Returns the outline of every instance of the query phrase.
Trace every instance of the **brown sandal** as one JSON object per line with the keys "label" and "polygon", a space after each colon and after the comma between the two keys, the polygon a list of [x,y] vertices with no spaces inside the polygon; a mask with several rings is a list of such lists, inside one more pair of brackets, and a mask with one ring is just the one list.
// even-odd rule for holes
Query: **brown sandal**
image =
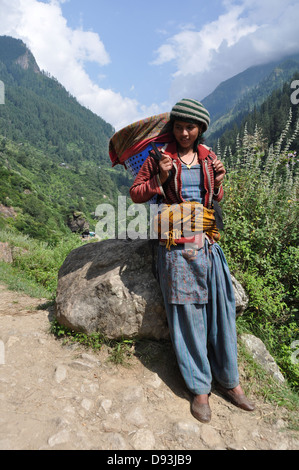
{"label": "brown sandal", "polygon": [[196,399],[196,397],[194,397],[191,407],[191,412],[194,417],[199,421],[203,423],[207,423],[210,422],[211,418],[211,409],[209,405],[209,403],[198,403]]}
{"label": "brown sandal", "polygon": [[230,399],[231,403],[240,408],[246,411],[254,411],[255,407],[255,405],[244,395],[246,394],[238,394],[232,391],[232,389],[228,389],[224,387],[217,383],[216,387],[217,391],[219,391],[224,397]]}

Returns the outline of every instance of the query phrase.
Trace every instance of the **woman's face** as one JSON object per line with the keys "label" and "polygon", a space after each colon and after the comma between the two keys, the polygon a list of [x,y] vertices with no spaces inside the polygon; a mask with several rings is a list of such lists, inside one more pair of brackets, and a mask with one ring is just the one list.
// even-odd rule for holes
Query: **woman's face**
{"label": "woman's face", "polygon": [[193,148],[193,146],[198,137],[201,130],[201,126],[197,124],[193,123],[189,123],[180,121],[175,121],[173,127],[173,133],[176,140],[180,148],[185,150]]}

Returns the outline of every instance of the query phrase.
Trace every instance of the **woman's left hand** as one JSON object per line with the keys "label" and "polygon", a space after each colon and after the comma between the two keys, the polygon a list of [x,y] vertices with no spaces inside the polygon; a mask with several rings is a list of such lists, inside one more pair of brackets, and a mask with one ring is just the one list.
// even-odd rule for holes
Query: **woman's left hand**
{"label": "woman's left hand", "polygon": [[213,161],[213,166],[215,174],[214,181],[214,183],[215,187],[219,187],[222,184],[226,171],[223,164],[220,160],[217,159]]}

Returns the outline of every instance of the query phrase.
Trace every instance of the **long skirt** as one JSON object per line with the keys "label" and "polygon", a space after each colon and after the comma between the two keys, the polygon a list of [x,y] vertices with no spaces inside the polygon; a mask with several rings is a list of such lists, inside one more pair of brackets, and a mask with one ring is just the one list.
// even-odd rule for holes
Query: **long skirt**
{"label": "long skirt", "polygon": [[[195,260],[190,261],[184,256],[185,252],[183,245],[174,247],[169,251],[163,246],[159,246],[157,266],[161,289],[163,293],[170,334],[181,373],[189,390],[196,395],[210,393],[213,376],[225,388],[233,388],[239,384],[239,379],[237,359],[237,343],[235,319],[236,315],[234,293],[229,269],[223,252],[219,245],[215,243],[209,247],[207,240],[203,249],[199,250]],[[187,292],[193,292],[189,298]],[[176,289],[180,292],[176,296]]]}

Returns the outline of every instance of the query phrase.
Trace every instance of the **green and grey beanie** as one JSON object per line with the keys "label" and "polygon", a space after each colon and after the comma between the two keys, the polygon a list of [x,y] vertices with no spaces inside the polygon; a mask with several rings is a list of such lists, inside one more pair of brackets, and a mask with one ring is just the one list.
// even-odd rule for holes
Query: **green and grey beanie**
{"label": "green and grey beanie", "polygon": [[210,117],[209,113],[202,104],[198,101],[191,99],[183,99],[175,104],[170,113],[170,117],[171,121],[177,120],[184,121],[191,121],[204,124],[205,128],[203,132],[207,131],[208,127],[210,123]]}

